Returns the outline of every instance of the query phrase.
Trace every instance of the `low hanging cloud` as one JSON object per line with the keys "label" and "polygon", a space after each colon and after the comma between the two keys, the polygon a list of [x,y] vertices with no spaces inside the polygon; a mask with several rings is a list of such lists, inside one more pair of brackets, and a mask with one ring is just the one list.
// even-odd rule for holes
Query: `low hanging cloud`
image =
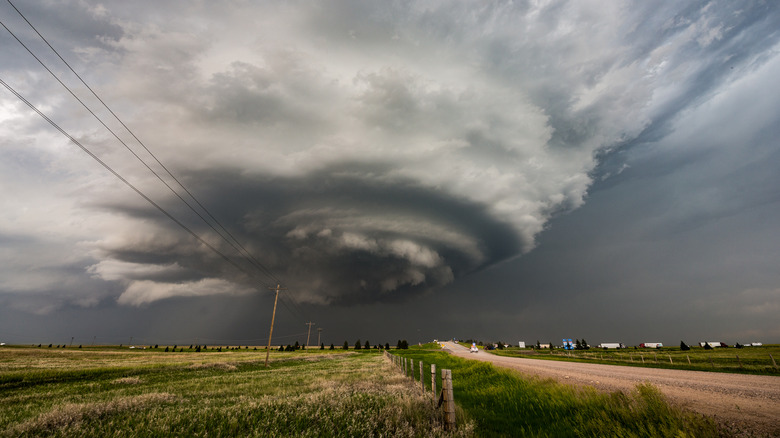
{"label": "low hanging cloud", "polygon": [[196,282],[176,284],[177,283],[161,283],[145,280],[132,282],[122,294],[118,297],[117,302],[120,304],[137,306],[172,297],[192,297],[212,295],[237,295],[250,293],[254,289],[244,288],[239,288],[234,284],[225,280],[219,279],[203,279]]}
{"label": "low hanging cloud", "polygon": [[[531,251],[550,218],[583,205],[601,157],[641,137],[663,136],[669,119],[708,98],[720,85],[729,83],[731,67],[750,68],[770,42],[759,37],[748,51],[737,40],[746,28],[761,36],[763,12],[759,6],[575,2],[542,4],[422,2],[401,5],[384,2],[290,3],[254,6],[238,5],[161,6],[156,15],[177,17],[160,24],[125,4],[109,2],[97,9],[85,5],[98,39],[83,34],[63,36],[63,44],[83,68],[99,61],[98,90],[130,114],[129,124],[256,258],[278,275],[303,301],[346,305],[380,300],[401,300]],[[117,217],[116,227],[100,226],[100,235],[91,239],[71,232],[65,223],[52,228],[53,234],[87,247],[92,260],[82,260],[83,274],[120,287],[117,303],[137,306],[172,297],[243,294],[259,286],[250,267],[141,168],[136,168],[89,119],[68,116],[81,137],[213,245],[246,270],[236,269],[154,211],[107,188],[92,189],[90,198],[72,196],[83,216]],[[82,172],[83,162],[71,157],[58,162],[59,172],[34,170],[53,180],[68,171],[74,183],[89,186],[96,176]],[[26,86],[53,95],[45,78],[30,77]],[[59,99],[49,98],[55,115],[71,108]],[[3,68],[18,74],[29,67],[20,65]],[[37,128],[27,127],[27,138],[33,138]]]}

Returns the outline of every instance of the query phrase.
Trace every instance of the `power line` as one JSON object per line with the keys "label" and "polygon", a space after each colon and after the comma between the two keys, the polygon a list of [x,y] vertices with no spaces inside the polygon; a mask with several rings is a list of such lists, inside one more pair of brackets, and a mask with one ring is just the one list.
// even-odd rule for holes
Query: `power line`
{"label": "power line", "polygon": [[[41,59],[32,52],[4,23],[0,23],[69,93],[137,159],[195,214],[252,265],[276,283],[282,282],[273,272],[248,251],[236,238],[181,182],[134,133],[121,119],[72,67],[37,29],[11,1],[7,0],[10,5],[93,95],[159,165],[220,229],[219,231],[173,188],[110,128],[53,72],[45,64]],[[263,285],[268,286],[270,282]],[[226,238],[225,234],[231,238]]]}
{"label": "power line", "polygon": [[[206,241],[191,229],[154,201],[129,181],[121,175],[61,127],[44,113],[38,109],[28,100],[3,80],[0,78],[0,84],[2,85],[63,135],[117,178],[171,220],[211,250],[233,266],[248,276],[252,277],[253,275],[237,264],[228,257]],[[291,314],[297,313],[299,318],[305,316],[299,306],[294,310],[288,306],[283,297],[282,304]]]}
{"label": "power line", "polygon": [[[142,158],[126,143],[86,104],[29,48],[4,24],[0,23],[39,63],[53,77],[104,127],[161,182],[223,240],[227,243],[246,261],[264,275],[278,284],[283,283],[268,267],[263,264],[241,244],[238,240],[157,157],[136,135],[60,54],[12,2],[6,0],[20,16],[80,81],[105,108],[154,160],[200,208],[220,230],[219,230],[173,188]],[[252,275],[206,241],[149,198],[86,148],[35,107],[3,81],[3,85],[73,142],[159,210],[209,248],[242,272],[252,277]],[[292,292],[282,296],[282,305],[291,313],[303,318],[305,313]],[[269,283],[259,279],[260,283],[267,287]]]}
{"label": "power line", "polygon": [[250,276],[252,275],[217,249],[207,242],[183,223],[177,219],[170,213],[150,198],[134,185],[122,176],[106,163],[93,153],[80,142],[62,128],[3,80],[0,78],[0,85],[2,85],[57,130],[88,155],[96,161],[118,179],[171,220],[215,253],[242,272]]}
{"label": "power line", "polygon": [[[299,317],[305,320],[307,318],[303,310],[300,305],[291,293],[289,289],[285,291],[286,293],[281,296],[283,306],[288,309],[291,313],[295,313]],[[289,307],[287,301],[289,301]]]}

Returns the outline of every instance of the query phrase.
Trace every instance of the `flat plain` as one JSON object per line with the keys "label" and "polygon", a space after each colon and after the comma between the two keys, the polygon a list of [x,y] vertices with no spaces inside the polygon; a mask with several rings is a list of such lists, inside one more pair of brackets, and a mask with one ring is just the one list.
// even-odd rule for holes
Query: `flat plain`
{"label": "flat plain", "polygon": [[81,348],[5,347],[0,348],[0,436],[332,436],[336,437],[377,436],[423,437],[430,436],[471,436],[473,431],[466,421],[455,432],[445,432],[437,421],[429,396],[424,398],[415,386],[397,372],[381,354],[314,350],[284,353],[272,352],[269,367],[264,367],[265,351],[246,350],[165,352],[161,349],[134,349],[110,347]]}

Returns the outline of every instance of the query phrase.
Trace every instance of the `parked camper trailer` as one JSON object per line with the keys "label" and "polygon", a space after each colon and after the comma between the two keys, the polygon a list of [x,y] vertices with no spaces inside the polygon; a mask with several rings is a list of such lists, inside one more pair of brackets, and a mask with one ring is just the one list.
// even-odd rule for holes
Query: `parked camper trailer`
{"label": "parked camper trailer", "polygon": [[653,342],[649,343],[642,343],[638,346],[641,348],[659,348],[663,347],[663,344],[659,342]]}
{"label": "parked camper trailer", "polygon": [[625,348],[625,345],[622,343],[600,343],[597,348],[608,349],[614,349]]}
{"label": "parked camper trailer", "polygon": [[701,342],[698,344],[702,347],[706,347],[704,346],[707,345],[712,348],[725,347],[727,347],[727,344],[717,341],[710,341],[706,342]]}

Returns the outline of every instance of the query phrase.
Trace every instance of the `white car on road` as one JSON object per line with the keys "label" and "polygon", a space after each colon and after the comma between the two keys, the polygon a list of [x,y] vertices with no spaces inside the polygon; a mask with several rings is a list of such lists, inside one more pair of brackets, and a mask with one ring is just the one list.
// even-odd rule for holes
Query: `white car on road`
{"label": "white car on road", "polygon": [[478,353],[479,351],[476,345],[474,344],[473,343],[470,349],[470,352],[473,353]]}

